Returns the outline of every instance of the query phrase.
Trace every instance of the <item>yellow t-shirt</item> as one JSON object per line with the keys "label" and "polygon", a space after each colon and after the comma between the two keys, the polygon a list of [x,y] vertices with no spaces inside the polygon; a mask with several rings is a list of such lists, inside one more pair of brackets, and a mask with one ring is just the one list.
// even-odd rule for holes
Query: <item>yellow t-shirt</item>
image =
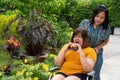
{"label": "yellow t-shirt", "polygon": [[[82,68],[81,62],[80,61],[80,57],[79,53],[75,52],[77,51],[70,50],[66,52],[65,57],[65,61],[61,67],[60,72],[62,72],[68,75],[76,73],[85,73]],[[88,47],[84,49],[83,50],[84,55],[85,53],[85,57],[93,59],[95,62],[96,60],[96,54],[93,48],[89,47]],[[61,49],[62,50],[64,47]]]}

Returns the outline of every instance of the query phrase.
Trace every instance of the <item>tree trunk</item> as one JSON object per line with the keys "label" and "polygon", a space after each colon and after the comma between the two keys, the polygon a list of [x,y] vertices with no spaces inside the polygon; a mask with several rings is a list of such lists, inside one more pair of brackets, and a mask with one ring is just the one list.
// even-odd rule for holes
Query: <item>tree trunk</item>
{"label": "tree trunk", "polygon": [[39,56],[37,55],[41,56],[43,53],[42,54],[43,50],[43,47],[38,43],[35,44],[31,42],[26,46],[26,54],[32,56]]}

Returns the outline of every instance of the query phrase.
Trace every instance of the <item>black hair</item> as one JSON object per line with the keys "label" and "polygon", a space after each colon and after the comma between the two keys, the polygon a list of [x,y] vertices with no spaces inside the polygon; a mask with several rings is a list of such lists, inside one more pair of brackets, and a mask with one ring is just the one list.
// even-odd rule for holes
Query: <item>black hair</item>
{"label": "black hair", "polygon": [[95,16],[101,12],[103,12],[104,10],[105,14],[105,19],[101,25],[102,25],[102,29],[105,29],[105,31],[108,27],[109,22],[108,19],[108,10],[106,6],[104,5],[98,5],[100,6],[96,6],[98,7],[94,10],[92,18],[90,22],[92,23],[90,24],[94,24],[94,20]]}

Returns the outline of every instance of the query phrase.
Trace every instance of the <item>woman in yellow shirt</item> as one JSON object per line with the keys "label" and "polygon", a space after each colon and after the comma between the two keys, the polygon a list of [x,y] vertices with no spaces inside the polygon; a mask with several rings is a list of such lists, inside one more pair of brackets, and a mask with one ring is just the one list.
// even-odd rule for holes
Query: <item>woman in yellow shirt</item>
{"label": "woman in yellow shirt", "polygon": [[86,80],[87,75],[85,74],[88,72],[92,71],[95,63],[96,61],[96,54],[93,48],[89,47],[89,40],[86,29],[84,28],[78,28],[74,30],[70,43],[69,43],[65,45],[64,46],[60,51],[55,61],[56,66],[62,67],[60,69],[60,71],[50,80]]}

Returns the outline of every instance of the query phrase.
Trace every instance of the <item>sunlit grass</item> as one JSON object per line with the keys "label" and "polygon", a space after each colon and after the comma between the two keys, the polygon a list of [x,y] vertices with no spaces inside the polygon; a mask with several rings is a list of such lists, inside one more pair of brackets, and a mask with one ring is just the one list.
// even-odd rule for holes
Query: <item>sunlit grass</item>
{"label": "sunlit grass", "polygon": [[6,65],[9,59],[9,58],[8,54],[4,52],[0,52],[0,67],[1,69],[3,65]]}
{"label": "sunlit grass", "polygon": [[[9,59],[10,59],[9,55],[5,52],[1,52],[0,55],[0,68],[1,70],[3,66],[8,64]],[[20,60],[12,59],[13,62],[11,64],[12,66],[16,66],[21,63],[22,63],[22,60]]]}

